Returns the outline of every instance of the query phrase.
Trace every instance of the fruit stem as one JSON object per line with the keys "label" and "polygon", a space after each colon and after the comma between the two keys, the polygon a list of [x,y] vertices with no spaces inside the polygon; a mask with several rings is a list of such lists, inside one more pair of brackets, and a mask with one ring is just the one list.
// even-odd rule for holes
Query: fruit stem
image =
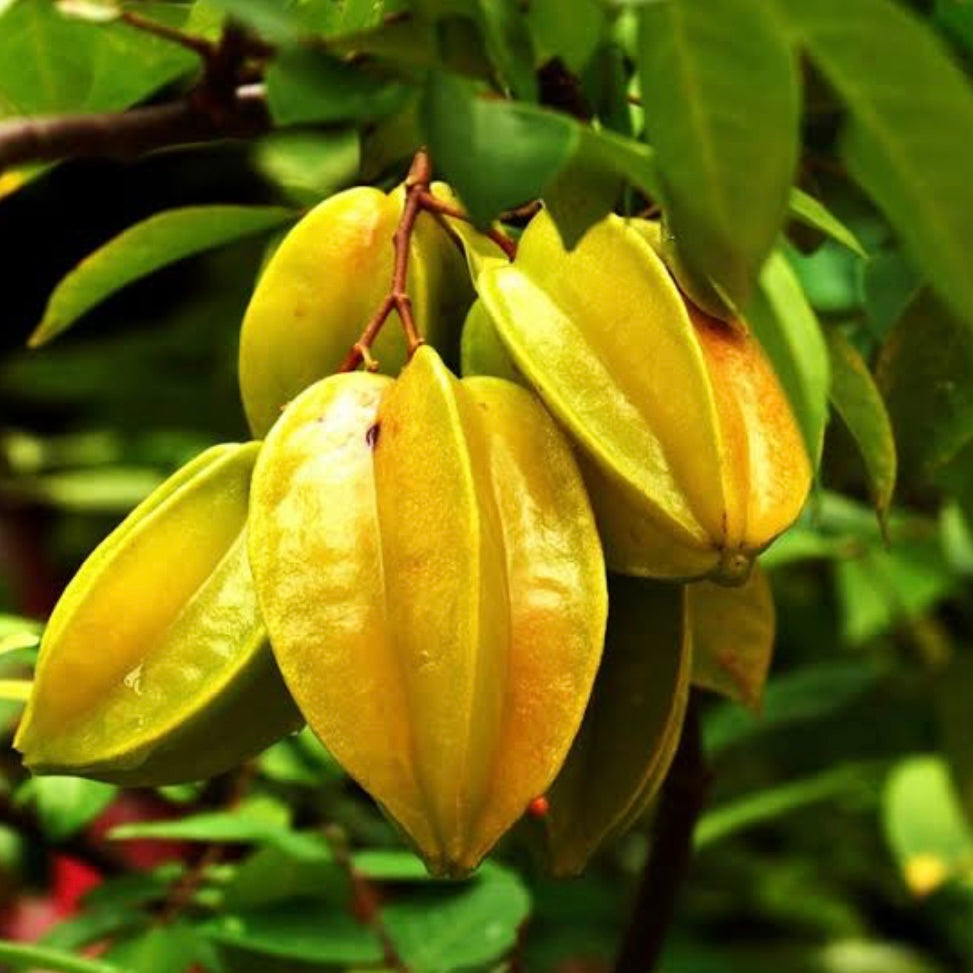
{"label": "fruit stem", "polygon": [[[442,222],[444,217],[471,222],[470,217],[460,208],[437,198],[431,191],[432,166],[428,151],[423,147],[416,152],[405,181],[405,201],[402,214],[393,236],[394,260],[390,289],[339,367],[338,372],[353,371],[363,364],[368,371],[377,371],[380,363],[371,355],[371,347],[392,311],[396,311],[406,336],[409,359],[424,342],[416,324],[411,301],[407,288],[411,238],[420,212],[427,211]],[[491,227],[485,235],[499,246],[510,260],[516,255],[516,243],[499,228]]]}
{"label": "fruit stem", "polygon": [[377,371],[379,364],[371,355],[371,347],[392,311],[396,311],[406,336],[409,358],[424,342],[415,323],[411,301],[407,289],[407,281],[411,239],[416,220],[423,207],[423,194],[428,193],[432,172],[431,162],[426,148],[420,148],[415,155],[405,183],[405,201],[402,214],[392,239],[395,254],[390,290],[339,367],[338,372],[354,371],[363,362],[367,371]]}
{"label": "fruit stem", "polygon": [[692,692],[677,752],[663,788],[652,831],[651,849],[644,867],[627,931],[616,960],[613,973],[648,973],[655,968],[662,952],[669,926],[674,915],[676,895],[690,865],[695,825],[703,809],[711,781],[711,774],[706,766],[702,746],[697,693]]}
{"label": "fruit stem", "polygon": [[[423,192],[421,199],[422,208],[436,215],[461,220],[467,223],[472,223],[470,216],[460,208],[437,198],[428,190]],[[513,260],[516,255],[517,246],[514,240],[497,227],[491,227],[483,233],[502,250],[509,260]]]}

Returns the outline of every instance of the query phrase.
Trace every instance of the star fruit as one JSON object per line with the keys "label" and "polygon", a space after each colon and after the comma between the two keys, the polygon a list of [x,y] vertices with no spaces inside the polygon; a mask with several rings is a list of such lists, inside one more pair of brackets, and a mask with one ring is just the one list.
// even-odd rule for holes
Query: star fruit
{"label": "star fruit", "polygon": [[301,725],[301,718],[281,680],[259,614],[246,553],[246,524],[250,479],[259,443],[212,446],[178,471],[139,505],[91,554],[61,595],[43,635],[33,689],[14,742],[33,773],[84,776],[128,786],[151,786],[196,781],[230,769]]}
{"label": "star fruit", "polygon": [[488,351],[485,372],[494,369],[498,343],[483,336],[485,310],[516,370],[537,392],[576,445],[610,569],[622,573],[662,579],[712,578],[729,584],[745,581],[755,557],[797,518],[809,491],[811,469],[790,404],[756,339],[739,323],[727,325],[688,303],[643,232],[621,217],[609,216],[590,229],[573,251],[566,252],[550,215],[542,209],[526,228],[513,264],[492,263],[479,275],[477,285],[483,309],[471,311],[478,336],[467,343],[467,367],[479,349]]}
{"label": "star fruit", "polygon": [[365,372],[331,375],[293,400],[269,435],[255,469],[251,501],[250,556],[260,605],[284,679],[309,724],[332,754],[400,827],[435,874],[463,874],[472,869],[554,778],[579,727],[601,656],[607,608],[604,563],[589,503],[568,443],[534,396],[515,384],[492,378],[455,380],[431,346],[420,347],[397,380]]}
{"label": "star fruit", "polygon": [[[267,263],[247,307],[240,336],[239,379],[245,411],[254,436],[263,437],[277,419],[283,407],[302,390],[337,369],[388,292],[394,258],[392,238],[404,209],[404,187],[387,194],[371,186],[359,186],[337,193],[318,204],[290,230]],[[449,348],[454,323],[458,325],[472,297],[468,271],[450,236],[429,213],[418,216],[409,246],[409,291],[419,332],[438,347]],[[372,351],[387,372],[394,373],[406,362],[406,344],[399,329],[386,328],[379,336]],[[453,198],[445,184],[433,184],[434,195],[451,202]]]}

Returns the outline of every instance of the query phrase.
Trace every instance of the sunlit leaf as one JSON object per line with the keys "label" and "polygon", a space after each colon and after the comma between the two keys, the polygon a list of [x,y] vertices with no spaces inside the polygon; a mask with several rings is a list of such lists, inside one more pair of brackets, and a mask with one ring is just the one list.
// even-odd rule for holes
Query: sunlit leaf
{"label": "sunlit leaf", "polygon": [[883,805],[883,823],[886,836],[908,886],[915,895],[927,894],[955,875],[973,871],[973,837],[965,821],[945,763],[940,757],[929,755],[908,758],[899,763],[889,776],[885,790]]}
{"label": "sunlit leaf", "polygon": [[43,318],[29,340],[32,346],[41,345],[63,331],[90,309],[124,286],[178,260],[283,224],[294,219],[293,211],[278,207],[226,206],[192,206],[160,213],[124,231],[85,259],[61,281],[49,299]]}
{"label": "sunlit leaf", "polygon": [[747,318],[779,378],[795,412],[809,455],[815,464],[820,454],[827,415],[827,400],[830,383],[830,374],[828,350],[820,325],[802,290],[796,275],[783,255],[776,251],[766,263],[760,275],[759,288],[747,313]]}
{"label": "sunlit leaf", "polygon": [[[46,113],[115,110],[129,106],[175,78],[199,69],[199,59],[183,48],[120,23],[97,24],[63,16],[53,3],[31,1],[15,4],[3,13],[0,23],[0,117]],[[189,8],[169,3],[149,2],[140,4],[140,13],[174,26],[185,26]]]}

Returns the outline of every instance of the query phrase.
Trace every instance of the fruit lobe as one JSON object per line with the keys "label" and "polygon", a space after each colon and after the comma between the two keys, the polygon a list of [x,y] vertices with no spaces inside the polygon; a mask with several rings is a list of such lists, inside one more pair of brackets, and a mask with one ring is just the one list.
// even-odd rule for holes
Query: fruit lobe
{"label": "fruit lobe", "polygon": [[66,588],[53,613],[42,640],[34,687],[15,741],[34,773],[70,773],[135,786],[195,781],[229,769],[301,723],[278,674],[260,620],[246,556],[245,531],[250,477],[259,444],[213,446],[177,472],[136,508],[92,554]]}
{"label": "fruit lobe", "polygon": [[680,579],[707,576],[733,584],[745,579],[754,556],[795,520],[809,490],[810,468],[789,403],[755,339],[743,328],[726,326],[687,303],[643,234],[614,215],[595,225],[572,252],[565,252],[551,217],[542,211],[525,230],[514,265],[488,267],[478,279],[480,298],[512,360],[577,444],[610,568],[627,574]]}
{"label": "fruit lobe", "polygon": [[[241,393],[248,421],[255,436],[265,436],[288,401],[316,381],[336,370],[389,290],[394,258],[392,239],[404,206],[403,186],[388,194],[362,185],[340,192],[318,204],[291,229],[266,265],[246,311],[240,337],[239,366]],[[460,318],[471,297],[468,272],[448,235],[428,213],[419,215],[410,244],[409,290],[419,331],[438,346],[450,347],[452,323]],[[406,360],[406,346],[399,328],[384,328],[372,350],[384,370],[395,372]],[[452,200],[445,186],[435,185],[436,195]]]}
{"label": "fruit lobe", "polygon": [[412,841],[435,873],[463,873],[474,866],[554,777],[579,724],[600,657],[606,610],[603,565],[587,498],[566,442],[539,404],[524,390],[498,379],[455,380],[431,348],[421,348],[397,381],[360,373],[329,377],[297,397],[272,432],[255,471],[250,552],[259,597],[283,674],[312,728],[348,772],[376,798]]}

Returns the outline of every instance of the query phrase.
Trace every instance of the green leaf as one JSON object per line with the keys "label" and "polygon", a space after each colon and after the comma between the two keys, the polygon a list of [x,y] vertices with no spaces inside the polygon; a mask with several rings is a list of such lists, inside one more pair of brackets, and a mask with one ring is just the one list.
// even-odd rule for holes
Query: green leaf
{"label": "green leaf", "polygon": [[830,374],[828,349],[818,321],[806,298],[794,271],[781,253],[775,252],[766,263],[760,275],[759,288],[747,312],[746,318],[768,356],[793,408],[809,454],[815,467],[820,455],[827,416],[827,400],[830,384]]}
{"label": "green leaf", "polygon": [[606,25],[606,11],[596,0],[575,0],[571,6],[570,14],[566,16],[563,0],[532,0],[528,10],[528,22],[541,63],[557,58],[572,72],[577,74],[588,64],[603,37]]}
{"label": "green leaf", "polygon": [[259,849],[239,865],[224,891],[223,910],[234,913],[250,911],[282,901],[312,898],[328,902],[339,911],[349,900],[351,891],[345,870],[335,862],[326,846],[321,846],[319,859],[297,858],[273,846]]}
{"label": "green leaf", "polygon": [[312,123],[361,122],[378,119],[399,109],[408,95],[408,89],[399,83],[380,80],[352,65],[322,52],[303,48],[283,50],[271,63],[266,76],[268,106],[275,122],[280,125],[288,125]]}
{"label": "green leaf", "polygon": [[58,923],[42,935],[39,945],[66,951],[78,951],[83,947],[103,940],[123,930],[144,925],[145,917],[143,912],[114,907],[106,908],[95,908],[90,905],[89,898],[86,895],[83,910],[71,917]]}
{"label": "green leaf", "polygon": [[7,970],[42,969],[58,973],[124,973],[121,967],[98,960],[79,957],[48,946],[15,943],[0,941],[0,962],[7,964]]}
{"label": "green leaf", "polygon": [[112,909],[117,910],[139,906],[165,899],[171,890],[174,882],[183,874],[183,866],[176,863],[169,863],[150,870],[123,874],[104,881],[87,892],[84,898],[84,905],[86,910]]}
{"label": "green leaf", "polygon": [[377,963],[383,959],[384,951],[375,933],[361,925],[351,915],[320,902],[296,902],[262,910],[221,917],[200,927],[203,932],[214,940],[254,952],[306,962],[337,965]]}
{"label": "green leaf", "polygon": [[500,958],[516,944],[518,927],[527,918],[530,908],[530,896],[516,874],[488,862],[469,882],[435,890],[424,887],[416,890],[408,897],[391,902],[382,910],[386,928],[398,952],[412,973],[436,973],[481,965]]}
{"label": "green leaf", "polygon": [[178,260],[269,229],[294,219],[292,210],[277,207],[225,206],[189,206],[160,213],[124,231],[85,259],[60,282],[49,300],[42,320],[28,343],[35,348],[63,331],[86,312],[122,287]]}
{"label": "green leaf", "polygon": [[844,661],[816,663],[770,681],[766,687],[760,719],[733,704],[726,703],[710,711],[704,723],[704,736],[707,752],[714,753],[750,740],[754,736],[793,724],[821,719],[837,711],[873,686],[884,673],[884,669],[872,662]]}
{"label": "green leaf", "polygon": [[866,790],[876,790],[879,777],[877,765],[851,762],[810,777],[770,787],[716,807],[706,812],[700,820],[694,833],[694,847],[700,850],[741,831],[776,819],[785,814],[815,804],[832,801],[843,796]]}
{"label": "green leaf", "polygon": [[831,401],[853,437],[864,461],[877,511],[883,521],[890,505],[895,486],[897,457],[891,424],[884,402],[866,363],[854,345],[837,328],[827,332],[831,374]]}
{"label": "green leaf", "polygon": [[313,860],[322,856],[323,839],[314,835],[291,831],[287,826],[287,812],[274,802],[255,799],[232,811],[206,812],[174,820],[143,822],[120,825],[110,832],[112,840],[155,839],[226,843],[270,844],[296,857]]}
{"label": "green leaf", "polygon": [[185,921],[153,926],[145,931],[114,944],[108,954],[110,960],[116,963],[123,969],[147,973],[169,973],[192,969],[217,970],[221,968],[213,944]]}
{"label": "green leaf", "polygon": [[852,231],[828,210],[819,200],[797,188],[793,187],[790,192],[788,211],[790,218],[820,232],[862,258],[867,258],[868,255],[861,243]]}
{"label": "green leaf", "polygon": [[869,332],[879,341],[884,340],[891,329],[915,300],[923,287],[923,283],[916,270],[900,250],[887,250],[876,254],[864,265],[861,286],[865,312],[867,316]]}
{"label": "green leaf", "polygon": [[973,332],[963,326],[927,289],[922,292],[887,336],[876,366],[877,383],[885,399],[895,434],[902,475],[918,481],[926,481],[947,464],[973,439]]}
{"label": "green leaf", "polygon": [[41,824],[46,834],[54,841],[61,841],[82,829],[107,807],[119,790],[111,785],[76,777],[59,776],[31,777],[18,792],[18,801],[32,800],[35,804]]}
{"label": "green leaf", "polygon": [[897,765],[888,777],[883,800],[883,824],[886,837],[908,886],[915,894],[926,894],[948,879],[962,873],[969,874],[973,868],[973,837],[965,821],[945,763],[940,756],[927,755],[907,758]]}
{"label": "green leaf", "polygon": [[473,85],[451,75],[432,73],[424,91],[420,114],[432,156],[448,181],[452,184],[475,221],[484,226],[502,211],[539,196],[572,155],[579,141],[578,127],[571,119],[533,106],[479,98]]}
{"label": "green leaf", "polygon": [[871,548],[858,558],[843,560],[835,566],[844,641],[852,645],[862,644],[899,624],[918,618],[955,591],[959,582],[944,555],[937,536],[927,540],[897,538],[893,530],[893,543],[888,551]]}
{"label": "green leaf", "polygon": [[352,182],[358,173],[360,157],[358,134],[351,130],[332,133],[297,131],[274,132],[258,141],[254,150],[254,160],[257,168],[286,191],[289,197],[302,206],[310,206]]}
{"label": "green leaf", "polygon": [[[94,24],[62,16],[51,1],[16,3],[0,14],[0,116],[117,110],[128,107],[179,76],[198,69],[200,61],[193,54],[173,44],[120,23]],[[189,10],[173,3],[140,3],[140,13],[175,27],[185,26]]]}
{"label": "green leaf", "polygon": [[525,17],[518,0],[476,0],[481,32],[489,57],[506,89],[518,100],[536,102],[538,97],[538,84],[534,73],[532,44]]}
{"label": "green leaf", "polygon": [[427,869],[420,859],[411,852],[392,849],[366,849],[353,854],[353,865],[356,873],[370,880],[382,882],[427,882],[432,880]]}
{"label": "green leaf", "polygon": [[842,153],[851,175],[879,205],[934,288],[967,323],[973,326],[973,276],[969,272],[969,257],[973,247],[973,144],[967,135],[973,130],[973,91],[934,33],[901,5],[887,0],[783,0],[782,5],[809,56],[846,105],[849,115],[842,139]]}
{"label": "green leaf", "polygon": [[799,95],[796,66],[783,25],[777,22],[773,5],[761,0],[672,0],[640,7],[639,74],[648,136],[656,152],[668,225],[691,272],[715,281],[737,307],[744,307],[783,223],[797,158]]}

